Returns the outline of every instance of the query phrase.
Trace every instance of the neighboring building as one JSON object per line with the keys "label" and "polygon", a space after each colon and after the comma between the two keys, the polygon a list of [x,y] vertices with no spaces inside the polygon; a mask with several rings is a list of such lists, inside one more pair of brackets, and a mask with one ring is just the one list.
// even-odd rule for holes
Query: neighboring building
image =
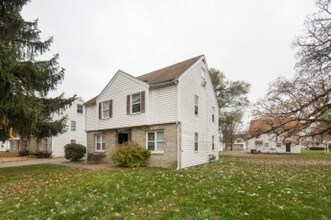
{"label": "neighboring building", "polygon": [[10,141],[3,141],[5,142],[1,141],[0,142],[0,151],[4,151],[3,152],[11,150],[10,149]]}
{"label": "neighboring building", "polygon": [[150,150],[152,155],[149,162],[151,166],[156,166],[176,168],[183,168],[208,162],[213,154],[218,160],[219,136],[218,116],[219,112],[216,97],[208,71],[204,55],[193,58],[138,77],[133,76],[119,70],[99,95],[85,103],[86,111],[86,124],[88,152],[106,152],[109,156],[118,144],[130,141],[134,141]]}
{"label": "neighboring building", "polygon": [[85,110],[83,105],[84,101],[80,98],[78,98],[72,103],[73,104],[60,114],[54,114],[52,119],[56,120],[65,115],[67,115],[67,131],[64,133],[57,136],[40,139],[33,138],[27,139],[18,139],[10,141],[10,151],[15,152],[21,151],[26,149],[32,152],[39,150],[43,150],[52,151],[52,155],[55,157],[64,157],[64,145],[71,143],[78,143],[86,146],[85,120]]}
{"label": "neighboring building", "polygon": [[[248,140],[248,147],[251,152],[254,151],[264,153],[301,153],[301,145],[297,143],[293,138],[288,138],[284,141],[283,135],[278,136],[274,133],[265,133],[265,131],[269,130],[274,123],[273,119],[260,119],[251,121],[249,130],[250,136],[254,137]],[[293,127],[297,126],[297,123],[290,123],[286,126],[293,126]]]}

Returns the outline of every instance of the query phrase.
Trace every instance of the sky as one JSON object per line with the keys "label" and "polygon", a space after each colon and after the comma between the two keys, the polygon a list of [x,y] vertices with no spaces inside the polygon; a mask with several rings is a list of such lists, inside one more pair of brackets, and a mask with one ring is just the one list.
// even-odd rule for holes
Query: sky
{"label": "sky", "polygon": [[224,72],[227,78],[231,80],[243,80],[252,84],[249,98],[252,103],[263,97],[267,90],[268,84],[280,76],[290,77],[294,75],[295,51],[291,46],[295,38],[303,34],[305,18],[317,10],[313,0],[189,0],[97,0],[93,1],[81,0],[33,0],[23,8],[22,15],[27,20],[38,19],[42,40],[52,36],[54,40],[48,55],[57,53],[60,55],[59,64],[66,69],[64,80],[53,95],[64,92],[67,97],[75,94],[87,101],[100,93],[116,72],[120,69],[134,76],[138,76],[199,55],[204,54],[209,68],[213,67]]}

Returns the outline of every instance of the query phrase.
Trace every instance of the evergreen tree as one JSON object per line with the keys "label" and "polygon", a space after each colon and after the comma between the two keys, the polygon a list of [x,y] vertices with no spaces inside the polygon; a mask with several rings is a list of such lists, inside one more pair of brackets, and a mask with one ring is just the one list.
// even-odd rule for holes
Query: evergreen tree
{"label": "evergreen tree", "polygon": [[57,54],[53,56],[50,60],[41,60],[37,58],[48,50],[54,38],[51,37],[44,41],[40,39],[37,20],[33,21],[25,21],[20,14],[22,8],[29,0],[0,0],[0,139],[9,139],[11,131],[23,137],[28,137],[33,136],[39,138],[47,137],[56,135],[65,131],[65,126],[66,118],[64,117],[56,121],[52,121],[51,114],[62,111],[75,100],[75,97],[68,98],[64,98],[64,94],[54,98],[48,98],[47,94],[51,91],[56,89],[57,84],[63,80],[64,73],[64,69],[59,67]]}

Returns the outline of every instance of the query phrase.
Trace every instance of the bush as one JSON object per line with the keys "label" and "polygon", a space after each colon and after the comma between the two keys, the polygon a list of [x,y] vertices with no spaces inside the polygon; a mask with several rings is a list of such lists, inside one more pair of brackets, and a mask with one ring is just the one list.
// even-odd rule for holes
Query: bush
{"label": "bush", "polygon": [[318,151],[325,150],[325,148],[320,146],[316,146],[312,147],[309,147],[309,150],[317,150]]}
{"label": "bush", "polygon": [[68,144],[64,146],[65,156],[66,159],[73,161],[79,161],[83,158],[86,153],[86,147],[80,144]]}
{"label": "bush", "polygon": [[43,150],[43,151],[38,150],[33,154],[39,158],[50,158],[52,154],[52,151]]}
{"label": "bush", "polygon": [[113,160],[116,165],[124,167],[137,167],[146,166],[147,159],[150,157],[150,152],[146,149],[134,142],[128,142],[130,143],[125,143],[118,146],[113,154],[111,159]]}
{"label": "bush", "polygon": [[20,157],[27,156],[30,154],[29,150],[22,150],[18,152],[18,153]]}
{"label": "bush", "polygon": [[87,157],[87,161],[89,162],[99,164],[97,163],[102,163],[106,156],[106,154],[104,153],[94,152],[96,153],[89,153]]}

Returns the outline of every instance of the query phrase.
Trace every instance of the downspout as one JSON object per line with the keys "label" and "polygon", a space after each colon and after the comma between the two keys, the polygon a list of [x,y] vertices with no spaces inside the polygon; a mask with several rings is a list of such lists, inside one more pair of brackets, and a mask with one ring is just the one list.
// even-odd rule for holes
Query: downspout
{"label": "downspout", "polygon": [[176,95],[177,95],[176,99],[177,104],[176,109],[176,121],[177,137],[176,141],[177,149],[177,170],[181,168],[181,154],[180,139],[181,141],[180,132],[179,114],[179,94],[178,83],[178,79],[176,79],[174,83],[175,83],[176,87]]}

